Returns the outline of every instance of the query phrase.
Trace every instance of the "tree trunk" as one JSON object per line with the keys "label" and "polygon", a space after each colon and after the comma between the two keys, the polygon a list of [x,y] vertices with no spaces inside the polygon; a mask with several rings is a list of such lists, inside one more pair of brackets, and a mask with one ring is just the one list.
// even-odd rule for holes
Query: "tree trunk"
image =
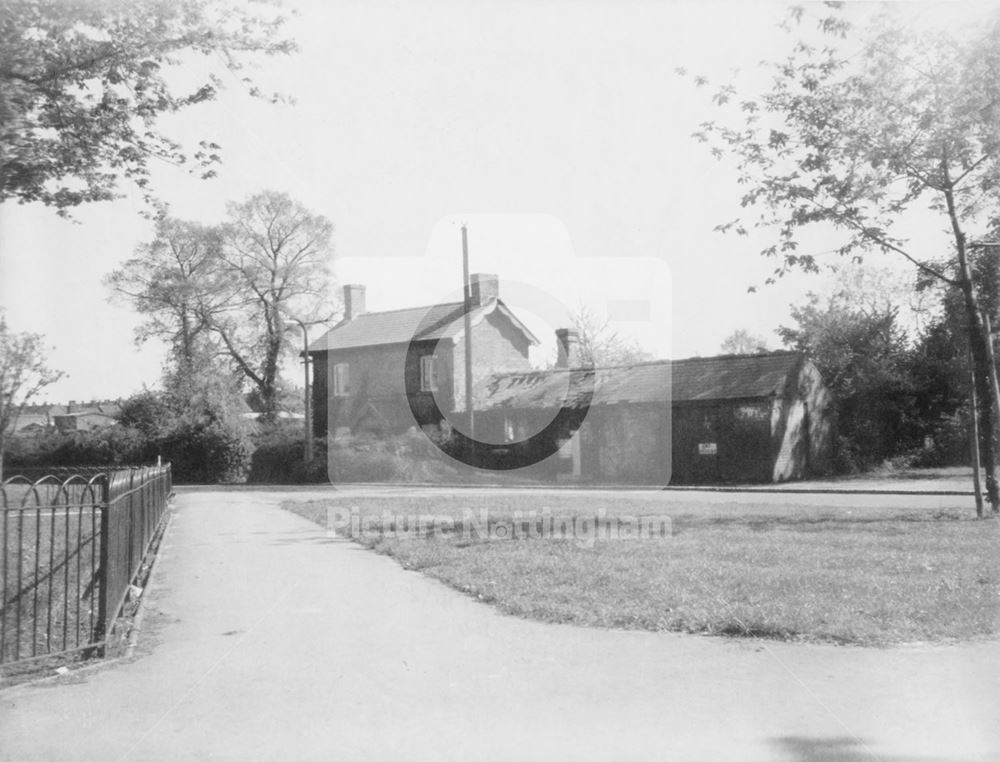
{"label": "tree trunk", "polygon": [[969,396],[970,418],[969,430],[970,438],[970,453],[973,472],[974,498],[977,518],[982,518],[984,514],[981,478],[981,463],[979,437],[977,394],[976,392],[975,373],[972,361],[971,351],[967,351],[970,385]]}
{"label": "tree trunk", "polygon": [[269,423],[275,421],[277,417],[277,409],[275,388],[273,382],[261,386],[260,391],[261,392],[260,399],[262,409],[261,414],[261,420]]}
{"label": "tree trunk", "polygon": [[262,375],[262,382],[260,386],[262,411],[262,418],[267,421],[272,421],[276,420],[278,403],[277,394],[278,365],[282,347],[280,336],[276,338],[272,335],[268,343],[268,349]]}
{"label": "tree trunk", "polygon": [[987,496],[992,508],[996,509],[1000,504],[1000,466],[997,462],[997,453],[995,425],[996,413],[993,402],[988,355],[986,344],[987,339],[963,246],[960,246],[959,261],[962,276],[959,284],[962,291],[966,308],[968,323],[969,344],[973,361],[973,368],[979,413],[979,426],[981,450],[986,473],[986,488]]}
{"label": "tree trunk", "polygon": [[961,289],[967,314],[969,345],[972,353],[975,384],[979,413],[981,452],[986,472],[987,496],[993,510],[1000,508],[1000,465],[997,461],[997,440],[995,426],[997,412],[995,408],[990,379],[989,354],[986,344],[990,339],[985,330],[969,263],[965,234],[961,226],[954,198],[954,191],[949,172],[947,148],[942,156],[942,173],[947,185],[943,191],[956,247],[958,270],[957,286]]}
{"label": "tree trunk", "polygon": [[[988,374],[994,407],[995,439],[997,446],[997,454],[1000,458],[1000,382],[998,378],[995,355],[993,344],[993,334],[989,314],[983,311],[984,334],[987,360]],[[1000,505],[992,502],[991,509],[994,514],[1000,512]]]}
{"label": "tree trunk", "polygon": [[189,312],[188,314],[187,304],[183,302],[181,319],[182,325],[181,329],[182,337],[182,342],[180,363],[184,374],[189,374],[193,366],[194,360],[193,344]]}

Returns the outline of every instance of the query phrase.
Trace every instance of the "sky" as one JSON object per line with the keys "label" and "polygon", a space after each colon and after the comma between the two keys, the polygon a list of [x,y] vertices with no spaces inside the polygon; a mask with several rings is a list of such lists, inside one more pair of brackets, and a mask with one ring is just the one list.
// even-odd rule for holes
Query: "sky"
{"label": "sky", "polygon": [[[774,266],[756,253],[769,241],[728,237],[712,229],[740,213],[734,167],[716,160],[690,136],[702,121],[716,117],[707,93],[676,73],[677,66],[715,78],[735,77],[750,91],[766,82],[757,62],[783,56],[794,40],[779,28],[788,6],[761,2],[655,2],[602,0],[526,2],[322,2],[288,2],[299,13],[288,28],[302,50],[292,56],[266,59],[253,74],[264,89],[282,89],[295,103],[274,105],[246,96],[236,81],[216,100],[162,119],[162,130],[190,146],[207,137],[222,145],[223,165],[216,180],[201,181],[170,165],[155,169],[155,188],[177,217],[207,222],[223,221],[227,204],[263,189],[284,190],[335,224],[333,270],[339,284],[364,283],[371,311],[440,302],[461,287],[461,224],[468,226],[471,270],[499,274],[502,296],[544,342],[539,357],[551,350],[551,336],[581,304],[610,319],[613,328],[660,358],[715,354],[726,335],[741,328],[763,336],[777,349],[776,327],[789,323],[789,305],[803,302],[808,291],[824,289],[823,276],[794,275],[758,290]],[[43,333],[50,348],[50,365],[69,374],[46,392],[52,402],[120,397],[157,385],[165,352],[155,341],[137,347],[132,338],[138,318],[128,305],[112,301],[102,279],[152,234],[135,198],[80,208],[68,222],[41,206],[0,205],[0,300],[12,329]],[[971,6],[936,3],[911,5],[915,14],[953,20]],[[818,239],[809,243],[818,252],[831,245]],[[878,266],[898,267],[888,258],[872,260]]]}

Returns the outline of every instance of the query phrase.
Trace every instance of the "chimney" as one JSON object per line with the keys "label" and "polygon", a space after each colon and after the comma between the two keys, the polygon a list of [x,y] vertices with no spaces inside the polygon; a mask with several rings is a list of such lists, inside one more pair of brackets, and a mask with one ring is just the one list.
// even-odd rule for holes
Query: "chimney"
{"label": "chimney", "polygon": [[577,362],[578,333],[574,329],[562,328],[556,330],[557,346],[558,354],[556,364],[556,368],[569,368],[574,366]]}
{"label": "chimney", "polygon": [[365,299],[365,285],[350,284],[343,287],[344,319],[349,321],[366,312]]}
{"label": "chimney", "polygon": [[66,408],[66,412],[69,413],[73,412],[73,407],[77,404],[76,400],[70,400],[67,405]]}
{"label": "chimney", "polygon": [[473,306],[482,306],[491,299],[498,299],[499,293],[498,275],[494,274],[475,273],[470,276],[471,286],[471,294]]}

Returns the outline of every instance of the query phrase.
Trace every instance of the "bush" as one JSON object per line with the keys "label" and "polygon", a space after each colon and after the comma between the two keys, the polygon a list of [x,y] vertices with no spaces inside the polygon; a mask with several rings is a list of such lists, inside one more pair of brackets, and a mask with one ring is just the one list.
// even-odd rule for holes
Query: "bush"
{"label": "bush", "polygon": [[942,417],[933,428],[930,435],[929,446],[917,454],[913,465],[923,467],[935,467],[959,465],[968,465],[971,461],[969,435],[969,416],[967,408],[960,408],[955,414]]}
{"label": "bush", "polygon": [[304,461],[305,446],[302,428],[298,423],[293,426],[280,423],[261,431],[256,438],[256,445],[251,459],[249,481],[256,483],[324,483],[328,481],[327,468],[327,451],[325,441],[317,441],[314,446],[314,458],[308,466]]}
{"label": "bush", "polygon": [[329,445],[329,477],[332,482],[371,482],[382,481],[405,482],[421,482],[454,480],[458,474],[456,468],[424,433],[412,428],[405,433],[393,436],[379,437],[365,433],[338,439]]}
{"label": "bush", "polygon": [[145,390],[132,396],[123,402],[118,419],[119,424],[138,430],[148,438],[155,438],[161,434],[164,426],[168,425],[173,417],[169,406],[163,395],[149,390]]}
{"label": "bush", "polygon": [[329,467],[331,482],[362,482],[407,481],[407,470],[401,458],[384,452],[356,450],[344,447],[337,447],[330,452]]}
{"label": "bush", "polygon": [[217,422],[180,422],[159,437],[149,437],[137,428],[115,425],[92,431],[69,434],[52,433],[36,438],[12,438],[4,461],[8,470],[20,467],[60,467],[150,464],[160,457],[171,464],[174,481],[178,483],[212,483],[245,481],[252,449],[249,436]]}
{"label": "bush", "polygon": [[86,466],[148,463],[155,458],[155,446],[135,428],[116,425],[95,430],[68,434],[53,432],[34,438],[14,437],[10,441],[5,460],[9,467]]}
{"label": "bush", "polygon": [[316,440],[313,462],[304,464],[304,439],[301,424],[278,423],[258,429],[239,415],[210,404],[192,405],[179,412],[147,392],[134,398],[127,407],[129,426],[119,425],[71,435],[53,433],[34,438],[12,438],[5,463],[12,467],[78,466],[151,463],[159,457],[172,464],[175,483],[240,483],[315,484],[333,482],[419,482],[454,481],[461,474],[434,442],[449,443],[448,434],[435,431],[428,434],[415,429],[396,436],[358,435],[329,444],[323,439]]}
{"label": "bush", "polygon": [[164,435],[154,442],[164,460],[172,463],[174,481],[178,483],[237,483],[246,481],[250,466],[252,443],[248,432],[241,427],[229,425],[219,421],[182,421],[173,427]]}

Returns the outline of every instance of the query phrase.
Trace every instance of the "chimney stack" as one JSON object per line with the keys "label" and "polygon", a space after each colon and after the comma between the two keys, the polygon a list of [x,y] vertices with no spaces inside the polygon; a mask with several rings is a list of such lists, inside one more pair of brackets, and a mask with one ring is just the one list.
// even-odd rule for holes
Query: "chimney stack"
{"label": "chimney stack", "polygon": [[348,321],[353,319],[366,312],[365,296],[366,290],[364,285],[352,284],[343,286],[344,319]]}
{"label": "chimney stack", "polygon": [[494,274],[475,273],[470,276],[472,303],[474,307],[485,305],[490,299],[497,299],[499,295],[498,275]]}
{"label": "chimney stack", "polygon": [[575,330],[566,328],[556,329],[556,332],[558,354],[556,364],[556,368],[569,368],[574,366],[578,361],[577,355],[578,343],[578,334]]}

